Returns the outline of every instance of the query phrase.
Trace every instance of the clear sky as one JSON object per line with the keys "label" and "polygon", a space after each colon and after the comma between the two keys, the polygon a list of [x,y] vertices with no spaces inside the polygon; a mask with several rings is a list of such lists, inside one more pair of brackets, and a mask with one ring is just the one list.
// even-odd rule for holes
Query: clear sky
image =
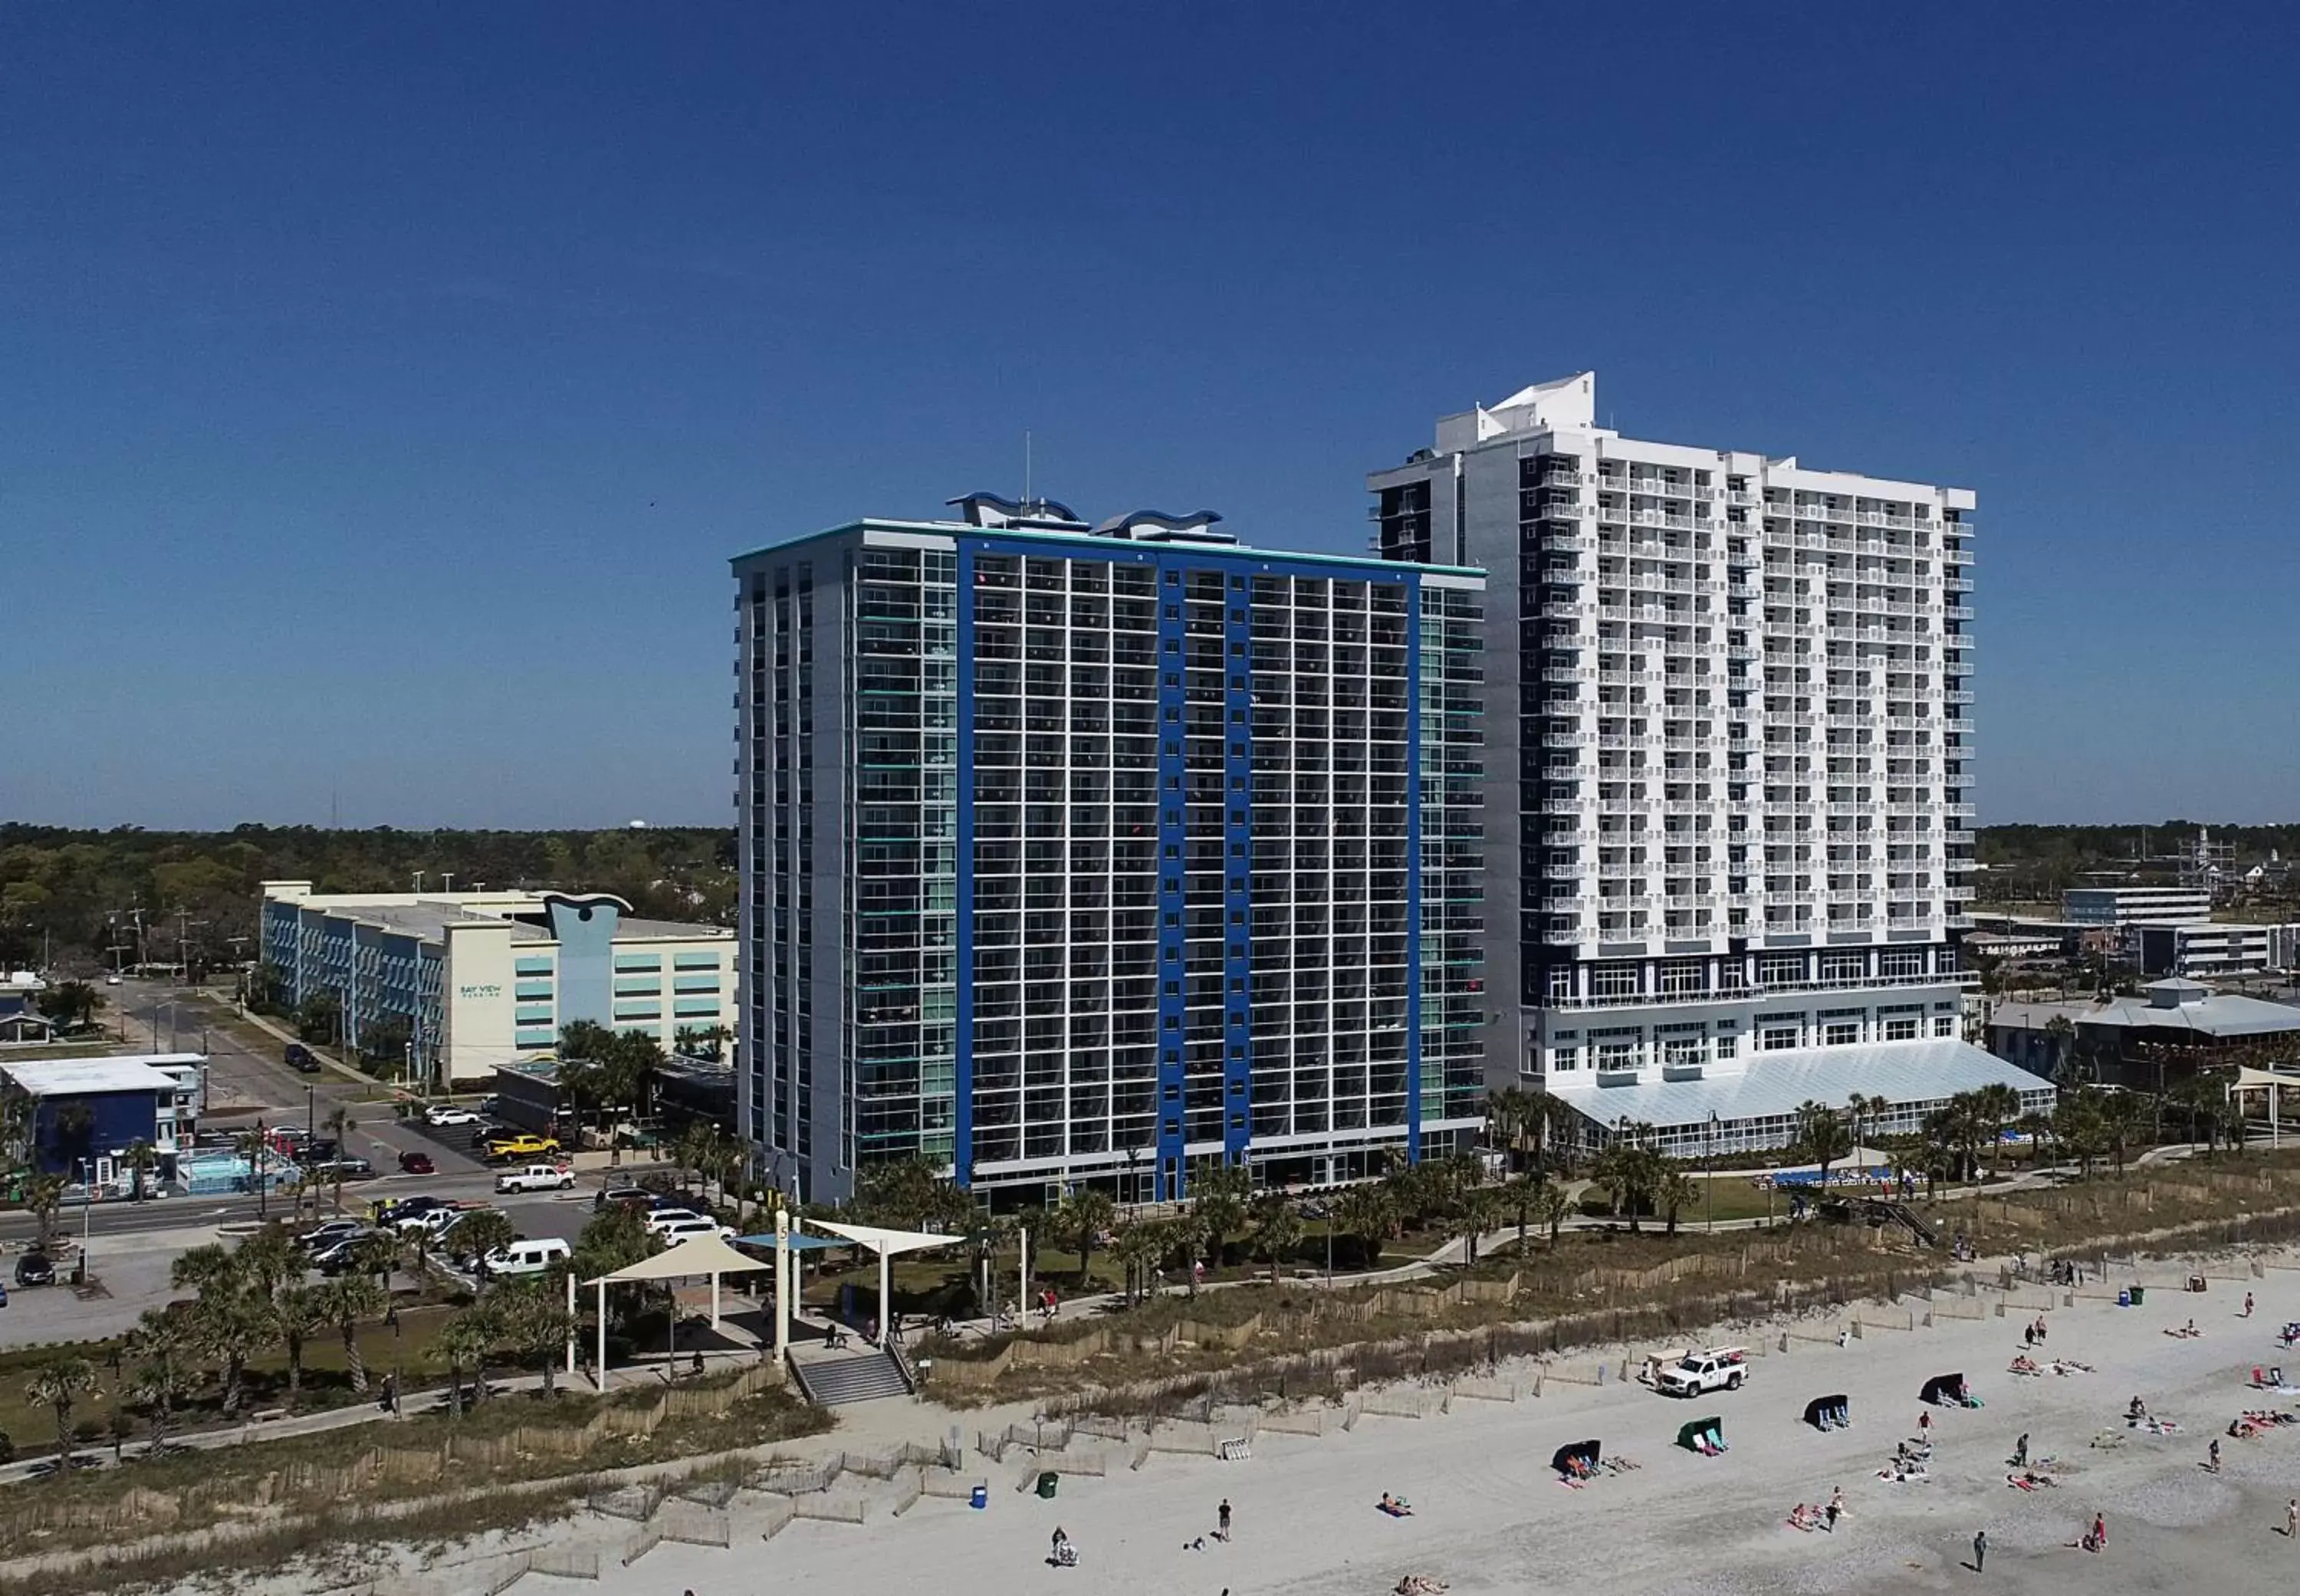
{"label": "clear sky", "polygon": [[1253,543],[1362,549],[1365,473],[1428,443],[1432,418],[1585,367],[1624,432],[1977,488],[1982,819],[2291,819],[2300,814],[2300,736],[2293,700],[2300,412],[2300,27],[2288,5],[1449,5],[109,4],[49,2],[0,12],[0,817],[70,823],[454,825],[725,822],[731,817],[731,553],[862,514],[926,515],[960,491],[1020,489],[1024,430],[1035,434],[1035,486],[1088,513],[1213,506]]}

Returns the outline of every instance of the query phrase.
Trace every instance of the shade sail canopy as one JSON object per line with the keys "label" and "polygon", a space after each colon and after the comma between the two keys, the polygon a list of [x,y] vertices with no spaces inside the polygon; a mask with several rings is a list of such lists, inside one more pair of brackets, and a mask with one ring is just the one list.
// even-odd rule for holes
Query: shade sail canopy
{"label": "shade sail canopy", "polygon": [[[851,1244],[844,1239],[835,1240],[792,1231],[785,1238],[790,1250],[801,1251],[820,1251]],[[741,1236],[735,1239],[741,1243],[771,1249],[778,1242],[777,1233],[769,1231],[762,1234]]]}
{"label": "shade sail canopy", "polygon": [[597,1280],[583,1282],[587,1285],[611,1283],[640,1282],[763,1270],[772,1266],[740,1251],[716,1234],[694,1236]]}
{"label": "shade sail canopy", "polygon": [[888,1257],[927,1248],[959,1244],[966,1239],[959,1235],[899,1231],[815,1220],[821,1228],[860,1244],[882,1256]]}

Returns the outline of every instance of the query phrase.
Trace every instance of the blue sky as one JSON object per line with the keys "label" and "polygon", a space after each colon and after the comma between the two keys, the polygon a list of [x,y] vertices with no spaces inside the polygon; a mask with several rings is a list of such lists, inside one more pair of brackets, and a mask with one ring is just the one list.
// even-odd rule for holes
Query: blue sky
{"label": "blue sky", "polygon": [[1018,489],[1027,428],[1039,487],[1088,512],[1211,505],[1257,544],[1362,548],[1364,473],[1427,443],[1432,418],[1588,366],[1624,432],[1978,488],[1982,819],[2294,819],[2300,761],[2290,678],[2300,387],[2300,180],[2289,96],[2300,31],[2274,7],[2001,6],[794,6],[30,4],[0,11],[0,658],[12,727],[0,760],[0,817],[98,825],[361,824],[519,826],[729,819],[732,553],[865,513],[922,515],[964,489]]}

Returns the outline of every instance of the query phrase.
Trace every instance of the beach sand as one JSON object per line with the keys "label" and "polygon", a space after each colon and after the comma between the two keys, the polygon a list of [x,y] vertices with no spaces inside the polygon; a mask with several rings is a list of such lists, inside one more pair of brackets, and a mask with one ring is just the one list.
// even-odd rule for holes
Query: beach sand
{"label": "beach sand", "polygon": [[[627,1568],[605,1557],[597,1583],[528,1575],[519,1596],[728,1596],[730,1592],[860,1591],[877,1596],[1048,1592],[1071,1596],[1321,1596],[1390,1592],[1407,1573],[1445,1581],[1458,1596],[1539,1591],[1730,1596],[1851,1590],[1871,1596],[1949,1591],[2242,1593],[2300,1582],[2300,1548],[2282,1534],[2285,1500],[2300,1493],[2300,1427],[2223,1442],[2223,1473],[2202,1468],[2209,1443],[2242,1409],[2300,1403],[2248,1389],[2250,1368],[2286,1361],[2275,1334],[2300,1311],[2300,1274],[2270,1269],[2253,1318],[2238,1318],[2245,1285],[2219,1280],[2203,1295],[2154,1289],[2140,1309],[2086,1300],[2047,1314],[2051,1338],[2038,1352],[2094,1364],[2095,1374],[2019,1377],[2006,1372],[2028,1316],[1942,1321],[1937,1328],[1870,1332],[1849,1345],[1771,1342],[1746,1389],[1681,1402],[1632,1384],[1548,1384],[1545,1395],[1507,1404],[1457,1398],[1451,1413],[1418,1420],[1365,1415],[1353,1431],[1311,1438],[1262,1432],[1247,1461],[1154,1453],[1140,1471],[1063,1477],[1053,1502],[1014,1490],[1021,1460],[968,1459],[991,1484],[987,1511],[936,1496],[864,1526],[800,1519],[764,1543],[740,1522],[731,1550],[666,1542]],[[1574,1490],[1558,1484],[1548,1461],[1560,1445],[1592,1437],[1643,1467]],[[1936,1449],[1929,1484],[1893,1484],[1875,1476],[1900,1439],[1915,1435],[1920,1410],[1931,1412]],[[2027,1431],[2032,1456],[2062,1459],[2061,1487],[2024,1493],[2004,1483],[2014,1438]],[[1931,1375],[1963,1372],[1985,1408],[1921,1409],[1919,1392]],[[1723,1417],[1729,1452],[1706,1459],[1673,1446],[1679,1425],[1713,1413]],[[1799,1532],[1784,1522],[1795,1503],[1821,1504],[1841,1484],[1850,1509],[1835,1534]],[[1808,1400],[1841,1392],[1852,1398],[1853,1427],[1821,1434],[1801,1422]],[[2134,1393],[2183,1428],[2171,1437],[2127,1431],[2121,1415]],[[546,1537],[576,1545],[630,1529],[575,1521]],[[1060,1524],[1081,1551],[1078,1567],[1049,1567],[1048,1539]],[[2074,1547],[2096,1511],[2106,1516],[2109,1547],[2097,1557]],[[948,1415],[874,1409],[872,1427],[914,1414],[921,1440]],[[1232,1541],[1213,1539],[1217,1505],[1226,1496],[1236,1509]],[[1397,1520],[1375,1510],[1385,1491],[1411,1500],[1414,1515]],[[1984,1575],[1967,1567],[1975,1530],[1992,1542]],[[2190,1342],[2162,1334],[2193,1317],[2204,1336]],[[2104,1430],[2124,1438],[2112,1450],[2088,1444]]]}
{"label": "beach sand", "polygon": [[[2300,1580],[2300,1549],[2282,1535],[2284,1501],[2300,1492],[2300,1428],[2223,1442],[2223,1473],[2204,1471],[2206,1445],[2241,1409],[2274,1404],[2246,1388],[2252,1365],[2282,1361],[2275,1332],[2300,1311],[2300,1276],[2271,1270],[2252,1319],[2238,1318],[2244,1286],[2217,1280],[2205,1295],[2157,1292],[2138,1310],[2087,1301],[2047,1314],[2051,1339],[2039,1351],[2095,1364],[2096,1375],[2012,1376],[2024,1317],[1953,1322],[1910,1332],[1876,1332],[1846,1348],[1800,1342],[1761,1359],[1745,1391],[1681,1402],[1632,1384],[1562,1385],[1513,1405],[1457,1400],[1450,1415],[1419,1420],[1365,1417],[1352,1433],[1312,1439],[1263,1433],[1244,1463],[1157,1454],[1138,1473],[1065,1478],[1054,1502],[1013,1492],[1012,1467],[995,1470],[988,1509],[929,1498],[904,1517],[857,1526],[797,1521],[766,1545],[738,1553],[668,1544],[592,1588],[632,1595],[854,1589],[886,1596],[983,1591],[1305,1596],[1388,1591],[1408,1572],[1446,1581],[1454,1592],[1835,1592],[1855,1584],[1869,1596],[1974,1587],[2021,1592],[2269,1591]],[[1984,1409],[1932,1410],[1936,1450],[1930,1483],[1895,1484],[1875,1477],[1897,1439],[1916,1434],[1922,1383],[1946,1371],[1965,1372]],[[1557,1446],[1589,1436],[1644,1466],[1577,1491],[1559,1484],[1547,1464]],[[2004,1484],[2012,1442],[2025,1430],[2034,1456],[2055,1455],[2071,1466],[2059,1489],[2021,1492]],[[1704,1459],[1672,1445],[1679,1424],[1713,1412],[1724,1417],[1729,1453]],[[1788,1527],[1792,1505],[1823,1502],[1839,1484],[1851,1509],[1834,1535]],[[1840,1391],[1852,1396],[1854,1427],[1823,1434],[1801,1423],[1807,1400]],[[2174,1437],[2126,1432],[2121,1416],[2133,1393],[2184,1426]],[[1057,1523],[1081,1550],[1079,1567],[1057,1570],[1045,1560]],[[2106,1516],[2109,1548],[2097,1557],[2073,1547],[2096,1510]],[[1411,1500],[1414,1516],[1395,1520],[1374,1509],[1384,1491]],[[1992,1542],[1984,1575],[1964,1567],[1980,1527]],[[1236,1509],[1232,1541],[1211,1538],[1222,1497]],[[2190,1342],[2162,1334],[2193,1316],[2205,1336]],[[2113,1451],[2088,1444],[2103,1429],[2126,1436]]]}

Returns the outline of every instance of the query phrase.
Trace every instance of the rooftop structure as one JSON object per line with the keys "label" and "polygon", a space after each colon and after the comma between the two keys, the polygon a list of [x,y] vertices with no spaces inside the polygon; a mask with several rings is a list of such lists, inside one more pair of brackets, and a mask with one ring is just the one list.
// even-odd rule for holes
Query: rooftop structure
{"label": "rooftop structure", "polygon": [[1378,546],[1387,558],[1480,566],[1495,588],[1484,625],[1491,770],[1485,816],[1489,961],[1497,1043],[1487,1055],[1489,1085],[1538,1084],[1573,1105],[1599,1140],[1657,1085],[1790,1070],[1830,1102],[1871,1090],[1880,1044],[1939,1060],[1956,1046],[1965,977],[1958,957],[1971,852],[1972,492],[1811,468],[1793,458],[1631,439],[1598,424],[1594,373],[1582,371],[1438,421],[1435,446],[1370,477]]}
{"label": "rooftop structure", "polygon": [[684,1029],[733,1031],[736,933],[729,927],[639,919],[613,895],[494,891],[359,894],[318,894],[308,881],[264,882],[262,951],[284,1002],[297,1006],[317,994],[332,994],[340,1007],[343,1043],[386,1063],[401,1063],[413,1079],[445,1082],[485,1080],[497,1066],[549,1052],[563,1026],[579,1019],[649,1035],[669,1052]]}

